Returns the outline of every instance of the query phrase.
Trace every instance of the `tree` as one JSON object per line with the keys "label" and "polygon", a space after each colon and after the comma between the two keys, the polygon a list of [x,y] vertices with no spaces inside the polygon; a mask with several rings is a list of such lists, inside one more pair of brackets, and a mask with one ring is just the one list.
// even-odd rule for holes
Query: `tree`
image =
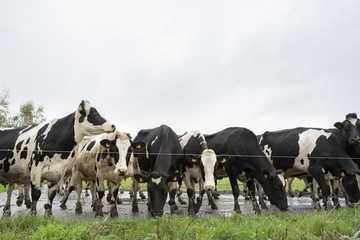
{"label": "tree", "polygon": [[28,101],[20,106],[19,113],[13,117],[11,117],[9,123],[10,121],[9,127],[17,127],[33,125],[38,124],[46,119],[43,114],[45,109],[41,106],[36,108],[33,102],[32,101]]}
{"label": "tree", "polygon": [[7,126],[8,119],[9,113],[9,103],[8,99],[9,95],[9,91],[6,89],[4,89],[0,95],[0,127],[4,127]]}
{"label": "tree", "polygon": [[4,127],[9,128],[25,126],[34,125],[39,123],[45,120],[44,114],[44,108],[41,106],[36,108],[32,101],[28,101],[21,105],[18,114],[14,116],[10,116],[9,107],[9,90],[4,88],[1,94],[0,92],[0,127]]}

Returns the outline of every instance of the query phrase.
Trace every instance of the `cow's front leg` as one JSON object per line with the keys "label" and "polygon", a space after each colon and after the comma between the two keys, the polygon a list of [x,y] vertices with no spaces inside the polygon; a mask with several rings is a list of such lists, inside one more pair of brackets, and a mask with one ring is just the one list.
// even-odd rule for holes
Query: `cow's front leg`
{"label": "cow's front leg", "polygon": [[335,179],[331,180],[331,183],[333,192],[332,197],[333,203],[335,208],[337,209],[341,208],[340,201],[339,203],[340,186],[340,180],[338,179]]}
{"label": "cow's front leg", "polygon": [[[111,183],[112,195],[110,202],[111,205],[110,210],[110,216],[113,218],[119,215],[118,214],[118,213],[116,205],[118,201],[117,202],[119,189],[121,181],[120,179],[119,181],[116,185],[112,185]],[[122,205],[122,202],[121,203]]]}
{"label": "cow's front leg", "polygon": [[169,184],[169,196],[170,200],[169,201],[170,209],[170,213],[172,214],[177,213],[178,209],[178,208],[176,204],[175,199],[177,191],[177,190],[179,186],[177,182],[172,182],[170,183]]}
{"label": "cow's front leg", "polygon": [[97,179],[98,187],[98,192],[97,190],[98,196],[96,203],[96,210],[95,217],[99,216],[103,217],[103,210],[102,212],[103,207],[102,202],[102,198],[104,197],[105,193],[104,179]]}
{"label": "cow's front leg", "polygon": [[332,209],[333,207],[330,200],[330,187],[327,183],[324,175],[322,172],[322,170],[318,171],[311,171],[309,167],[309,172],[313,175],[314,179],[313,186],[314,184],[314,196],[315,208],[319,210],[321,207],[319,201],[319,193],[318,189],[320,189],[322,193],[323,197],[323,201],[325,205],[325,209]]}
{"label": "cow's front leg", "polygon": [[209,205],[210,204],[212,209],[218,209],[217,204],[216,204],[212,195],[212,191],[210,190],[206,190],[207,196],[209,201]]}
{"label": "cow's front leg", "polygon": [[139,210],[137,200],[137,194],[140,187],[140,185],[136,180],[132,178],[131,186],[132,186],[133,199],[132,208],[132,212],[139,212]]}

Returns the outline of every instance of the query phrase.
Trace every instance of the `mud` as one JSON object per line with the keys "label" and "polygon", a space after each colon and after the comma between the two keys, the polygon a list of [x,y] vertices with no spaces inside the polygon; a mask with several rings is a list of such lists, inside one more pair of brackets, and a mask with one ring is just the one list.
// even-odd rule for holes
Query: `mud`
{"label": "mud", "polygon": [[[70,196],[68,201],[66,210],[62,210],[60,207],[60,201],[62,196],[58,195],[55,197],[53,205],[53,216],[57,218],[76,219],[95,219],[95,214],[91,207],[91,196],[86,197],[84,193],[82,194],[83,214],[75,214],[76,193],[74,191]],[[219,209],[213,210],[210,206],[206,197],[204,197],[202,206],[199,213],[200,217],[203,217],[209,215],[218,215],[231,216],[233,213],[234,204],[231,192],[221,192],[219,200],[215,200]],[[127,190],[124,193],[119,195],[124,204],[117,204],[118,213],[120,217],[149,218],[150,215],[147,209],[147,200],[138,199],[139,213],[132,213],[132,201]],[[288,197],[288,202],[290,209],[294,212],[315,211],[312,205],[312,199],[308,196],[304,196],[300,198],[296,197]],[[12,196],[11,207],[11,217],[28,214],[30,210],[23,204],[20,208],[16,205],[17,195],[17,191],[14,191]],[[250,200],[246,200],[240,195],[239,200],[240,207],[243,214],[251,215],[255,214]],[[42,194],[37,206],[37,215],[44,216],[44,204],[46,203],[47,191],[46,187],[43,187]],[[183,215],[187,215],[187,205],[182,205],[177,201],[178,209],[179,207],[178,214]],[[105,216],[109,213],[110,205],[104,197],[103,202],[104,207],[103,210]],[[0,193],[0,209],[3,209],[6,199],[6,193]],[[279,211],[275,206],[271,206],[267,200],[267,205],[269,209],[264,211]],[[168,204],[166,204],[164,210],[166,215],[170,213],[170,208]],[[340,202],[341,206],[345,206],[345,202],[343,198],[340,198]],[[187,198],[186,194],[181,195],[187,203]]]}

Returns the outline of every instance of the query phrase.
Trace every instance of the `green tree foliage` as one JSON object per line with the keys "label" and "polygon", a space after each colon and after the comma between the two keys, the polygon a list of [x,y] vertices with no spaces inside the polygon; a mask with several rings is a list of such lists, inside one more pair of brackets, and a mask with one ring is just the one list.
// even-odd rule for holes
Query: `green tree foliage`
{"label": "green tree foliage", "polygon": [[9,104],[8,100],[9,92],[6,88],[5,91],[4,89],[0,95],[0,127],[5,127],[7,124],[9,113]]}
{"label": "green tree foliage", "polygon": [[0,97],[0,127],[6,127],[10,128],[17,127],[33,125],[38,124],[45,120],[44,113],[44,108],[41,106],[36,108],[32,101],[28,101],[21,105],[18,114],[14,116],[9,116],[9,100],[8,102],[9,95],[9,91],[4,89]]}

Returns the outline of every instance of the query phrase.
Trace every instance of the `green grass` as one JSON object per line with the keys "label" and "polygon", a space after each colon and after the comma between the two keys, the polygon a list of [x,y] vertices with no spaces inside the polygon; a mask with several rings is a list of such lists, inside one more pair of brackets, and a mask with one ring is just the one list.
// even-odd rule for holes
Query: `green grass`
{"label": "green grass", "polygon": [[308,213],[276,212],[269,212],[254,216],[234,214],[230,217],[218,216],[209,216],[199,219],[186,216],[166,215],[160,218],[154,218],[142,220],[131,218],[117,218],[106,221],[99,219],[83,221],[79,220],[59,219],[34,216],[19,216],[12,219],[3,217],[0,221],[0,239],[99,239],[113,239],[117,238],[126,239],[181,239],[182,235],[184,239],[355,239],[360,229],[360,213],[358,209],[344,208],[339,210],[323,211]]}

